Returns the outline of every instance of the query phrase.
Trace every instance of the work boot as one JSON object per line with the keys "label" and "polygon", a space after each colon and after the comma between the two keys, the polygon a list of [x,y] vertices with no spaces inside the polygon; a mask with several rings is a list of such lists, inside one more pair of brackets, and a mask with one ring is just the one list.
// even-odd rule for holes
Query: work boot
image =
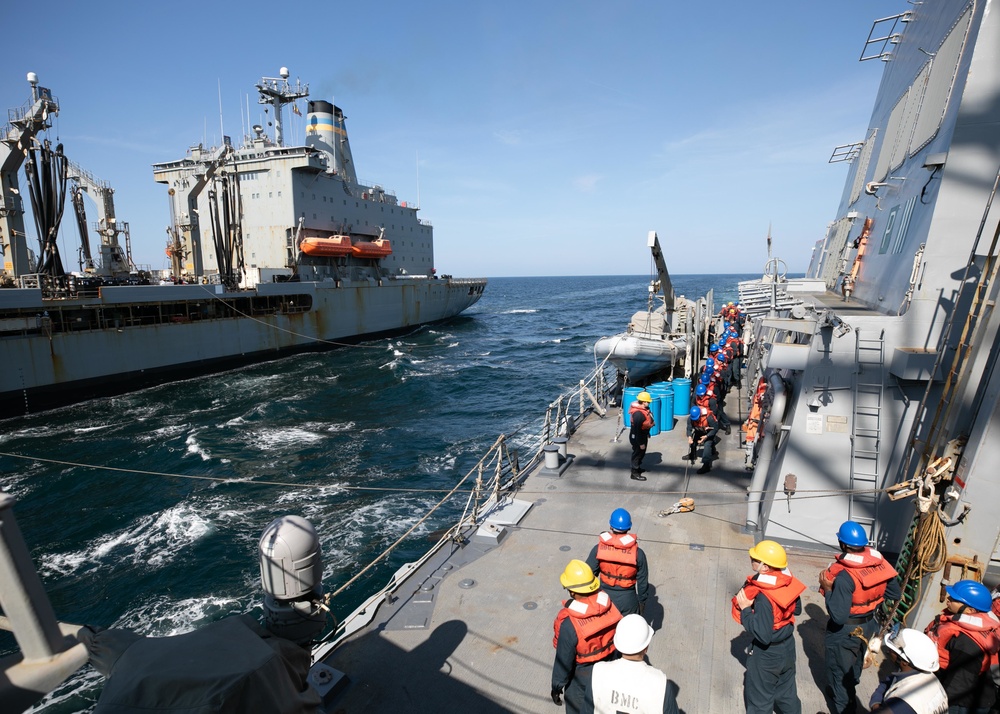
{"label": "work boot", "polygon": [[633,480],[642,481],[646,481],[647,477],[644,476],[640,473],[633,473],[630,475],[630,479]]}
{"label": "work boot", "polygon": [[704,474],[708,473],[711,469],[711,463],[705,463],[695,472],[698,474]]}
{"label": "work boot", "polygon": [[731,425],[726,425],[725,428],[725,433],[726,435],[730,435],[731,433]]}

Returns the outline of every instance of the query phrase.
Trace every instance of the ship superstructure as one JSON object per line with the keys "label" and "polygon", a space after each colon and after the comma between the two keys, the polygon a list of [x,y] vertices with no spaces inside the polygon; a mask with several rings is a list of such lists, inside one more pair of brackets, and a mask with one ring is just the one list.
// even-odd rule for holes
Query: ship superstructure
{"label": "ship superstructure", "polygon": [[[868,130],[856,143],[836,148],[832,161],[849,160],[850,170],[835,220],[816,247],[806,279],[782,281],[775,270],[765,281],[741,286],[744,302],[756,318],[748,338],[755,346],[749,365],[752,382],[766,386],[768,421],[763,438],[747,446],[748,466],[754,470],[745,527],[760,536],[804,546],[833,543],[836,526],[849,517],[863,525],[878,548],[901,555],[899,569],[923,573],[914,545],[926,536],[925,523],[947,533],[948,563],[935,577],[952,583],[963,576],[982,577],[991,561],[996,563],[1000,522],[994,513],[1000,489],[994,466],[1000,458],[1000,443],[992,433],[1000,413],[1000,383],[997,379],[997,264],[1000,212],[995,200],[1000,176],[1000,23],[995,2],[936,0],[876,22],[861,59],[883,60],[884,74]],[[842,493],[840,499],[819,498],[788,507],[768,495],[789,491]],[[916,490],[924,497],[924,517],[915,518],[911,499],[895,500]],[[911,581],[905,608],[917,605],[921,578]],[[935,597],[920,605],[929,611],[940,605]],[[914,611],[913,616],[923,622],[927,613]]]}
{"label": "ship superstructure", "polygon": [[[95,179],[38,138],[59,106],[32,75],[32,102],[12,113],[3,137],[3,235],[16,237],[5,244],[5,282],[12,288],[0,291],[0,339],[5,359],[0,375],[0,416],[31,411],[56,403],[128,389],[184,372],[203,371],[398,331],[456,315],[479,299],[487,281],[438,276],[434,262],[432,225],[417,218],[417,210],[380,186],[359,183],[347,137],[343,110],[325,101],[309,101],[304,145],[284,146],[282,107],[308,95],[308,86],[290,83],[283,67],[279,78],[263,78],[256,87],[276,122],[273,140],[258,126],[240,149],[227,138],[219,148],[192,147],[185,159],[154,165],[155,180],[167,184],[172,218],[166,250],[172,265],[169,285],[149,285],[149,272],[131,270],[131,256],[117,242],[127,225],[116,221],[108,185]],[[27,246],[17,175],[28,145],[38,148],[38,165],[53,167],[38,200],[46,210],[35,210],[38,231],[55,236],[67,181],[99,198],[102,263],[91,272],[65,274],[53,240],[43,243],[36,261]],[[80,262],[94,265],[84,236]]]}

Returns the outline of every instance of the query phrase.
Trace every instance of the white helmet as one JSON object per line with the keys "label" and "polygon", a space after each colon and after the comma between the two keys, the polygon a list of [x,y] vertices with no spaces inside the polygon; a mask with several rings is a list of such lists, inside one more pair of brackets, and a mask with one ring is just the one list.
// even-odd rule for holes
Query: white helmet
{"label": "white helmet", "polygon": [[640,653],[648,647],[654,632],[652,628],[640,614],[630,614],[620,620],[615,631],[614,640],[615,648],[624,655],[634,655]]}
{"label": "white helmet", "polygon": [[905,628],[896,633],[891,633],[886,636],[885,646],[897,654],[916,669],[930,673],[939,670],[939,662],[937,646],[926,634],[914,629]]}

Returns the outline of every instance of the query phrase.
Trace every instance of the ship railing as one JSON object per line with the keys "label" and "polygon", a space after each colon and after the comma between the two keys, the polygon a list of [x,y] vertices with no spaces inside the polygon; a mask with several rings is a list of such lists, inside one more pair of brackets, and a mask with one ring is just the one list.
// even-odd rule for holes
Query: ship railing
{"label": "ship railing", "polygon": [[[326,596],[327,603],[344,591],[403,542],[435,511],[454,496],[464,484],[473,483],[461,516],[424,555],[415,561],[404,565],[395,572],[387,584],[368,598],[312,649],[313,662],[319,662],[347,638],[365,627],[373,620],[380,605],[394,600],[393,593],[415,572],[443,548],[450,544],[456,547],[466,542],[468,533],[480,527],[492,513],[512,499],[523,480],[540,461],[545,447],[560,434],[569,436],[582,418],[592,411],[604,416],[617,387],[616,370],[605,360],[576,385],[560,394],[548,407],[540,430],[525,437],[519,430],[510,435],[502,434],[479,460],[451,490],[404,534],[348,581]],[[522,461],[520,453],[527,453],[527,458]]]}

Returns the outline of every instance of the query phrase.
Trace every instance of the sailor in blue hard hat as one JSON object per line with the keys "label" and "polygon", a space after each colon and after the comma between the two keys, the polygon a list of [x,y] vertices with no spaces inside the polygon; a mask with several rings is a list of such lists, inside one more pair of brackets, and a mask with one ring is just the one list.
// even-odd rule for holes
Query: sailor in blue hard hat
{"label": "sailor in blue hard hat", "polygon": [[945,587],[947,598],[945,608],[927,627],[925,632],[936,644],[940,668],[937,674],[948,696],[949,706],[965,712],[987,712],[997,704],[997,691],[989,668],[996,667],[1000,648],[1000,622],[992,610],[992,597],[988,588],[977,580],[965,579]]}
{"label": "sailor in blue hard hat", "polygon": [[[868,640],[874,636],[879,628],[874,613],[883,600],[899,600],[902,591],[895,579],[897,573],[878,551],[868,545],[868,534],[859,523],[849,520],[843,523],[836,534],[841,552],[830,566],[819,575],[820,592],[824,595],[829,618],[825,638],[826,664],[831,700],[831,714],[839,714],[856,711],[856,686],[859,682]],[[853,634],[856,629],[861,629],[862,639]]]}
{"label": "sailor in blue hard hat", "polygon": [[645,552],[639,547],[636,535],[631,533],[632,521],[630,513],[625,508],[619,508],[612,512],[609,521],[609,530],[600,534],[598,544],[594,546],[586,560],[595,574],[599,576],[602,586],[623,616],[643,612],[648,594],[648,567]]}

